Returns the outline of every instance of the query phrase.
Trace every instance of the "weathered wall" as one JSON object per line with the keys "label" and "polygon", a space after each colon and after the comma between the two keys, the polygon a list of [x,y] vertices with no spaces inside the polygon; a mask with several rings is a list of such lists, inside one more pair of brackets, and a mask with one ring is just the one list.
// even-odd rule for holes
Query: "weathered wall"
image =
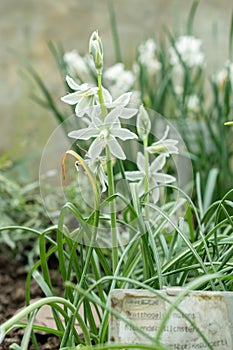
{"label": "weathered wall", "polygon": [[[52,116],[29,99],[30,91],[29,84],[19,76],[21,54],[26,56],[44,79],[58,100],[63,92],[54,62],[47,46],[47,40],[61,41],[67,50],[76,49],[83,53],[87,51],[89,36],[93,30],[98,29],[104,42],[107,65],[114,62],[113,48],[109,23],[107,0],[0,0],[1,19],[0,24],[0,43],[1,47],[0,66],[0,102],[1,131],[0,136],[0,154],[12,147],[18,146],[21,154],[25,154],[29,148],[37,153],[38,160],[45,143],[56,124]],[[123,55],[124,59],[128,61],[134,56],[136,44],[146,37],[154,34],[157,38],[164,25],[183,31],[188,12],[192,3],[192,0],[115,0],[116,13]],[[203,47],[211,67],[218,67],[226,60],[228,53],[228,43],[232,5],[231,0],[201,0],[196,15],[194,27],[194,33],[203,39]],[[213,33],[216,29],[218,34],[216,39],[213,39]]]}

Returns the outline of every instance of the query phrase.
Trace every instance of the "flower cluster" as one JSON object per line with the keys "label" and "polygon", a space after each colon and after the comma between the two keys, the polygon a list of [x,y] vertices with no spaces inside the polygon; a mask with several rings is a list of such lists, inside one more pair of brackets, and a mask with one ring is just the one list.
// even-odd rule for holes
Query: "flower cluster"
{"label": "flower cluster", "polygon": [[157,47],[155,41],[151,38],[139,45],[138,50],[138,62],[146,68],[149,74],[153,75],[154,74],[161,70],[161,63],[158,58],[157,53]]}
{"label": "flower cluster", "polygon": [[93,159],[98,158],[107,145],[109,148],[112,155],[113,156],[120,159],[125,159],[126,157],[122,148],[115,138],[119,138],[125,140],[137,138],[137,135],[125,128],[122,128],[119,118],[120,118],[123,107],[114,108],[114,109],[106,115],[104,119],[102,119],[102,113],[100,108],[98,114],[93,113],[91,123],[85,128],[78,130],[73,131],[68,134],[69,137],[77,139],[86,140],[93,138],[95,139],[91,145],[88,151],[87,156]]}
{"label": "flower cluster", "polygon": [[[125,92],[119,96],[114,100],[110,92],[102,86],[103,54],[103,48],[98,32],[94,32],[91,37],[90,42],[90,51],[95,65],[98,78],[98,86],[91,85],[88,83],[78,84],[71,76],[66,76],[66,81],[70,89],[74,91],[62,97],[62,101],[75,106],[75,114],[79,117],[87,116],[89,118],[83,118],[87,124],[86,127],[69,132],[68,136],[77,140],[91,141],[86,152],[85,161],[88,166],[99,181],[103,193],[108,189],[109,174],[105,173],[106,168],[103,167],[103,161],[112,163],[112,159],[126,160],[126,156],[119,140],[123,141],[135,139],[141,139],[144,143],[144,154],[138,151],[136,163],[138,170],[125,172],[126,179],[131,182],[137,183],[138,191],[138,195],[142,196],[145,191],[145,182],[147,185],[146,190],[149,190],[154,203],[158,201],[159,197],[159,189],[155,187],[159,184],[164,184],[174,182],[176,178],[162,172],[166,162],[166,158],[171,154],[178,153],[177,141],[168,138],[169,128],[167,127],[161,140],[155,142],[148,146],[148,137],[151,131],[151,124],[149,116],[143,105],[139,108],[133,108],[129,106],[132,92]],[[115,81],[115,88],[119,87],[119,91],[123,90],[123,85],[127,91],[133,83],[134,79],[130,72],[125,71],[123,64],[119,63],[105,71],[103,74],[105,81],[110,80]],[[137,114],[137,134],[128,128],[122,126],[121,120],[131,118]],[[152,42],[148,41],[147,46],[153,51]],[[149,158],[150,153],[154,158],[150,163]],[[141,59],[143,59],[142,50],[141,52]],[[128,85],[124,84],[128,79]],[[117,79],[119,77],[120,85]]]}
{"label": "flower cluster", "polygon": [[135,77],[133,73],[130,71],[125,69],[125,67],[123,63],[116,63],[116,64],[110,67],[104,71],[103,77],[111,93],[114,97],[117,97],[123,93],[126,92],[130,91],[133,87],[135,81]]}
{"label": "flower cluster", "polygon": [[[124,64],[119,62],[104,70],[103,67],[103,78],[105,85],[113,97],[115,98],[126,92],[134,90],[140,77],[140,69],[144,69],[148,79],[152,79],[160,73],[162,68],[161,54],[159,52],[155,40],[150,38],[138,46],[137,63],[133,63],[132,70],[126,70]],[[205,66],[205,57],[201,49],[202,45],[202,41],[194,36],[180,36],[168,50],[169,63],[172,68],[172,79],[175,83],[174,86],[177,94],[183,94],[184,69],[183,66],[184,65],[191,70],[199,68],[203,69]],[[92,61],[88,55],[81,56],[75,50],[64,54],[64,61],[66,62],[69,74],[74,78],[78,78],[81,82],[85,81],[89,83],[93,83],[93,78],[89,72],[95,69],[94,57]],[[230,63],[226,63],[226,65],[222,71],[221,70],[216,78],[220,84],[223,84],[226,78],[228,70],[232,71]],[[99,45],[98,40],[93,40],[90,46],[95,56],[96,45]],[[102,66],[103,54],[103,47],[100,51],[99,56]],[[95,34],[93,34],[93,38],[95,38]]]}
{"label": "flower cluster", "polygon": [[179,65],[181,61],[187,65],[187,67],[191,68],[199,66],[199,67],[203,67],[203,66],[205,62],[205,58],[203,52],[201,51],[202,41],[192,36],[180,36],[175,43],[174,46],[169,49],[170,61],[171,65],[175,66]]}
{"label": "flower cluster", "polygon": [[[172,80],[174,85],[174,89],[177,95],[182,95],[184,91],[184,86],[185,76],[187,75],[187,71],[192,80],[195,81],[195,72],[199,69],[203,69],[205,66],[205,57],[201,49],[202,41],[198,39],[193,36],[180,36],[168,50],[169,56],[169,62],[172,69]],[[193,95],[190,99],[190,103],[194,102]]]}

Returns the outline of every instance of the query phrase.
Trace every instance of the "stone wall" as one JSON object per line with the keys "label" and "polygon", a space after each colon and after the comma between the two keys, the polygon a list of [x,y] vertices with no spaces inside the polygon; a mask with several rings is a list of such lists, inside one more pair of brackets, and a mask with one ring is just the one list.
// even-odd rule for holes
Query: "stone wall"
{"label": "stone wall", "polygon": [[[0,24],[1,47],[0,68],[1,77],[0,84],[1,101],[0,106],[1,129],[0,140],[0,155],[6,151],[15,147],[17,151],[17,156],[23,156],[31,151],[39,161],[43,147],[56,125],[52,115],[33,102],[29,97],[35,87],[21,77],[22,66],[21,62],[22,56],[26,57],[40,74],[56,98],[59,105],[63,107],[59,97],[64,93],[59,75],[47,45],[48,40],[55,42],[60,41],[67,51],[75,48],[82,53],[87,53],[89,36],[93,30],[98,29],[104,42],[107,66],[114,63],[114,53],[109,22],[108,7],[108,0],[0,0],[1,19]],[[123,57],[126,62],[130,62],[134,57],[136,45],[143,39],[152,35],[158,38],[163,30],[164,25],[169,28],[175,28],[176,32],[184,33],[185,24],[192,0],[115,0],[116,13]],[[206,54],[210,69],[220,67],[228,57],[228,42],[232,9],[232,0],[200,0],[194,24],[194,33],[203,39],[203,48]],[[37,174],[37,167],[32,171]]]}

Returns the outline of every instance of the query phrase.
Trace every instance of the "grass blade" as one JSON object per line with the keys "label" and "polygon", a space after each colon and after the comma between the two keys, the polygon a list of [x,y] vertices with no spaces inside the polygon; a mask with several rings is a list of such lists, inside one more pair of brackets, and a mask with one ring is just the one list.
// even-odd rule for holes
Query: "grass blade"
{"label": "grass blade", "polygon": [[112,31],[113,42],[115,51],[116,62],[122,62],[122,58],[121,53],[120,44],[117,27],[116,20],[114,4],[114,0],[108,0],[109,13],[111,29]]}
{"label": "grass blade", "polygon": [[196,11],[199,4],[199,0],[195,0],[192,5],[188,18],[187,23],[187,35],[192,35],[193,29],[193,24],[195,16]]}

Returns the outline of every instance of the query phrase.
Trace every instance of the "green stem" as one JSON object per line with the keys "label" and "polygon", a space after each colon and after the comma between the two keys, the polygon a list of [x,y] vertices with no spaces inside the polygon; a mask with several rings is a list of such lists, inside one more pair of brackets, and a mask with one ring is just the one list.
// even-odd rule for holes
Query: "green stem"
{"label": "green stem", "polygon": [[[116,211],[116,207],[115,200],[113,197],[110,201],[109,207],[110,211],[111,230],[112,244],[112,254],[113,274],[118,264],[118,259],[117,238],[117,234]],[[111,154],[108,146],[106,146],[107,169],[108,183],[108,193],[109,197],[110,197],[114,196],[115,192],[114,180]],[[106,116],[108,111],[107,110],[103,96],[102,83],[102,76],[100,70],[98,73],[98,93],[99,99],[101,106],[103,120]]]}
{"label": "green stem", "polygon": [[[144,149],[145,163],[145,176],[144,187],[146,195],[145,198],[145,202],[146,204],[149,203],[149,154],[147,150],[146,149],[148,145],[148,137],[146,137],[143,142]],[[146,205],[145,207],[145,217],[146,221],[149,221],[149,209]]]}
{"label": "green stem", "polygon": [[114,4],[114,0],[109,0],[108,4],[109,6],[109,10],[110,22],[112,33],[113,41],[115,52],[116,61],[118,62],[122,62],[121,51],[120,47],[120,43],[118,33],[116,21],[115,11]]}
{"label": "green stem", "polygon": [[[143,271],[144,279],[145,279],[149,278],[150,274],[149,272],[150,270],[149,258],[150,254],[148,247],[149,247],[148,234],[146,231],[145,233],[142,237],[142,251]],[[145,200],[145,204],[149,204],[149,154],[147,150],[146,149],[148,145],[148,137],[146,137],[143,141],[144,150],[145,164],[145,175],[144,186]],[[148,205],[145,205],[145,221],[149,223],[149,209]]]}
{"label": "green stem", "polygon": [[[69,154],[75,157],[79,162],[84,169],[88,176],[93,189],[94,195],[94,213],[93,220],[94,218],[93,226],[89,229],[92,230],[91,235],[91,240],[87,250],[87,254],[81,277],[78,283],[81,288],[85,284],[87,272],[91,262],[93,253],[94,246],[96,243],[96,237],[98,232],[99,222],[99,209],[100,201],[99,192],[96,184],[92,174],[90,170],[83,159],[74,151],[71,150],[66,152],[63,156],[62,162],[62,166],[63,176],[65,175],[65,163],[66,155]],[[74,325],[75,320],[77,317],[77,307],[81,296],[77,293],[74,297],[73,305],[75,306],[75,310],[67,323],[65,331],[61,340],[61,347],[65,345],[69,342]],[[60,252],[61,250],[60,257],[61,257],[60,261],[63,261],[62,267],[63,275],[63,280],[66,280],[66,271],[65,264],[63,256],[63,247],[62,238],[57,242],[60,243]],[[60,215],[59,228],[61,229],[58,231],[62,236],[63,227],[64,215]],[[86,224],[89,225],[88,219]]]}
{"label": "green stem", "polygon": [[106,117],[107,113],[107,109],[105,105],[103,94],[102,85],[102,74],[99,70],[98,73],[98,94],[99,100],[101,107],[103,119]]}
{"label": "green stem", "polygon": [[[110,209],[111,230],[112,244],[112,254],[113,274],[115,271],[118,263],[118,259],[117,238],[117,232],[116,211],[116,205],[115,200],[116,199],[112,198],[109,205]],[[114,196],[115,192],[114,180],[112,163],[112,159],[110,151],[108,145],[106,148],[107,165],[108,185],[108,193],[109,197],[110,197]]]}

